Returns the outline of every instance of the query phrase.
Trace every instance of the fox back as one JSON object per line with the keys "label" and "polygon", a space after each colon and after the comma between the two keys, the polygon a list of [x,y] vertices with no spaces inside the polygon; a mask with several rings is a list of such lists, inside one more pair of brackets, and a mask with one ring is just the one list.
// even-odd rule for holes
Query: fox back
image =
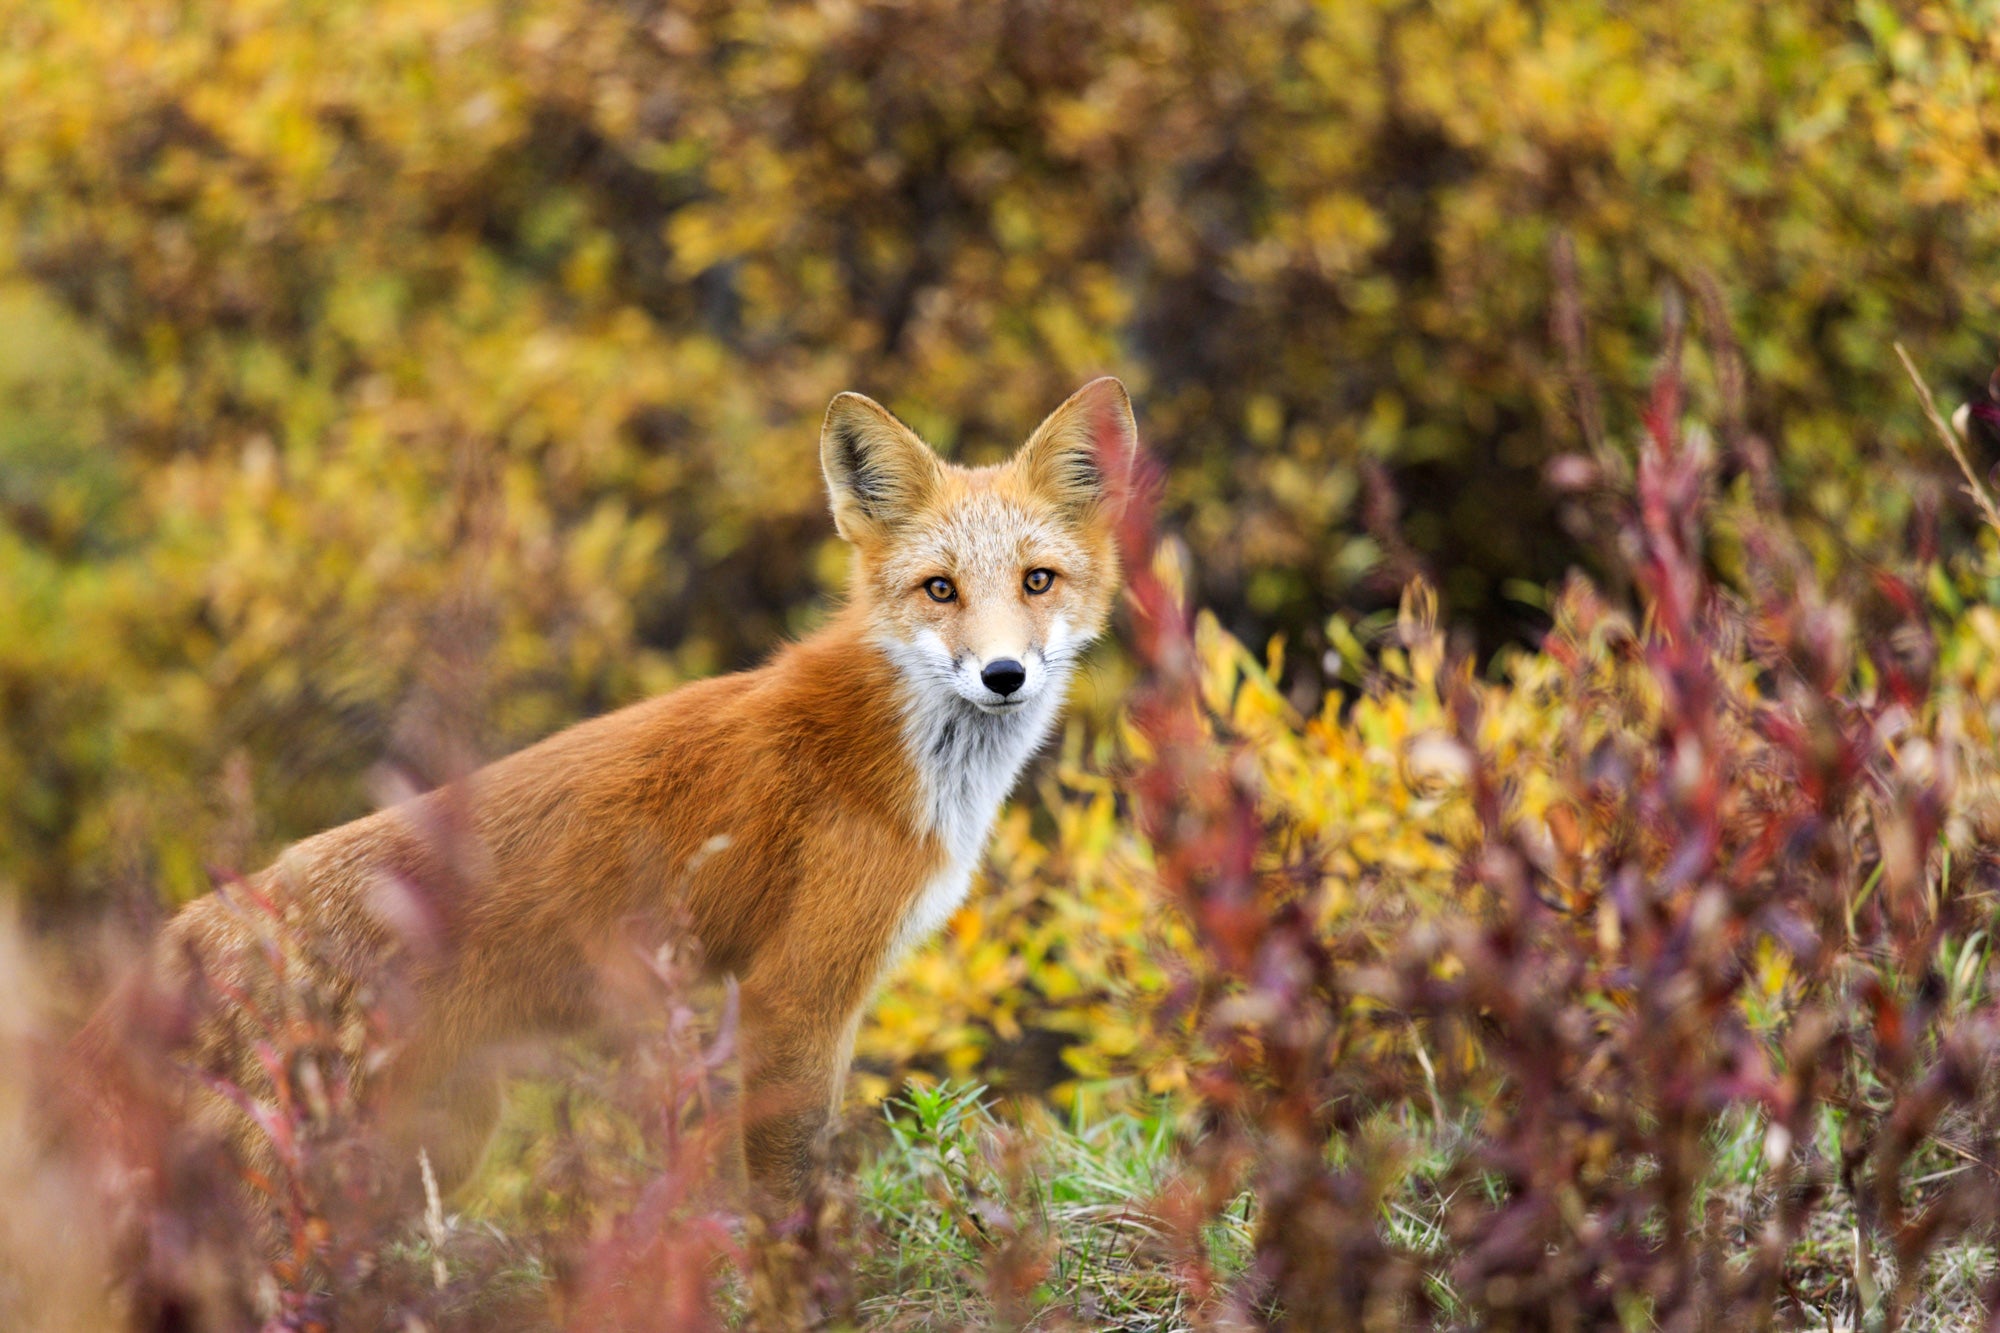
{"label": "fox back", "polygon": [[[963,901],[1001,803],[1058,718],[1081,652],[1102,631],[1119,582],[1113,511],[1137,436],[1123,386],[1104,378],[1079,389],[1003,465],[974,469],[948,465],[891,413],[856,393],[832,400],[819,448],[836,527],[854,551],[849,598],[825,628],[751,671],[710,679],[573,727],[432,792],[292,845],[250,885],[311,937],[333,984],[395,960],[414,977],[420,1019],[391,1072],[412,1161],[420,1146],[447,1183],[475,1167],[500,1105],[494,1051],[525,1034],[572,1030],[595,1021],[598,963],[639,931],[690,932],[710,968],[737,978],[741,998],[744,1147],[753,1186],[768,1204],[794,1200],[844,1080],[855,1029],[875,985],[896,956],[932,934]],[[187,907],[169,924],[163,964],[254,992],[261,981],[243,914],[214,894]],[[193,1044],[197,1062],[251,1084],[259,1079],[243,1014],[231,1011],[205,1023]],[[440,900],[435,946],[416,949],[395,905],[412,883]]]}

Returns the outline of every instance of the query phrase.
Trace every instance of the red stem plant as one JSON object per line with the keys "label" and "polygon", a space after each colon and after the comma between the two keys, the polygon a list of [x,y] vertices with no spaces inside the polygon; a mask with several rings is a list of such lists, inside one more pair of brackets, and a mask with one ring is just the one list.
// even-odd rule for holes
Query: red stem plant
{"label": "red stem plant", "polygon": [[[421,1024],[405,974],[413,952],[448,947],[449,930],[422,907],[436,895],[390,876],[381,888],[407,910],[385,911],[409,945],[363,975],[331,964],[277,905],[238,879],[221,890],[251,926],[252,953],[228,971],[255,984],[233,984],[193,964],[176,984],[139,969],[65,1060],[44,1049],[34,1056],[50,1081],[43,1119],[60,1125],[36,1171],[95,1186],[77,1205],[95,1244],[115,1231],[106,1318],[133,1329],[246,1329],[298,1333],[354,1328],[571,1328],[639,1333],[689,1333],[726,1327],[718,1300],[727,1274],[747,1268],[731,1186],[733,993],[713,1004],[683,957],[668,948],[604,960],[599,989],[608,1041],[588,1053],[554,1047],[521,1054],[561,1091],[552,1123],[538,1126],[518,1171],[524,1204],[512,1235],[449,1216],[416,1161],[390,1160],[393,1072],[405,1038]],[[229,1021],[247,1033],[261,1078],[239,1080],[191,1070],[173,1054],[207,1021]],[[753,1310],[817,1310],[845,1291],[806,1264],[807,1289],[777,1298],[753,1288]],[[208,1116],[194,1115],[196,1083],[239,1110],[248,1129],[232,1142]],[[9,1246],[10,1262],[34,1247]]]}
{"label": "red stem plant", "polygon": [[[1194,1296],[1215,1326],[1744,1329],[1786,1324],[1810,1275],[1800,1244],[1843,1195],[1852,1210],[1850,1297],[1861,1322],[1896,1328],[1923,1293],[1927,1258],[1943,1242],[1995,1221],[1993,1071],[2000,1068],[1992,983],[1976,963],[1954,991],[1939,965],[1991,912],[1988,859],[1943,854],[1959,735],[1932,693],[1936,649],[1918,586],[1889,571],[1827,589],[1775,520],[1746,503],[1718,509],[1708,437],[1685,427],[1677,319],[1671,318],[1630,495],[1599,495],[1641,605],[1636,622],[1575,577],[1558,601],[1540,665],[1516,680],[1553,718],[1540,756],[1496,757],[1494,697],[1462,661],[1439,677],[1472,818],[1458,852],[1463,911],[1407,930],[1372,957],[1316,930],[1317,863],[1260,805],[1252,756],[1202,700],[1188,611],[1159,567],[1148,505],[1135,502],[1126,523],[1133,652],[1141,667],[1131,794],[1163,894],[1191,925],[1197,952],[1169,1005],[1192,1018],[1204,1122],[1163,1209],[1181,1237]],[[1390,1240],[1384,1200],[1420,1140],[1446,1146],[1439,1244],[1423,1250]],[[1251,1270],[1227,1284],[1208,1266],[1199,1230],[1248,1187],[1260,1213]],[[1761,1167],[1747,1190],[1718,1179],[1722,1138],[1761,1132]],[[1973,1162],[1919,1183],[1912,1164],[1942,1144]],[[1386,1058],[1356,1037],[1400,1023],[1412,1047]],[[1405,639],[1434,636],[1421,592],[1404,618]],[[1411,1081],[1407,1053],[1419,1056],[1428,1087]],[[1584,459],[1568,475],[1604,475]]]}
{"label": "red stem plant", "polygon": [[[1328,1327],[1360,1328],[1370,1318],[1400,1317],[1400,1299],[1418,1291],[1418,1270],[1384,1242],[1376,1219],[1389,1176],[1378,1159],[1340,1170],[1329,1163],[1329,1140],[1356,1128],[1354,1100],[1328,1095],[1344,1081],[1339,1057],[1349,1030],[1339,992],[1340,955],[1319,938],[1314,907],[1317,876],[1260,810],[1253,757],[1201,703],[1200,665],[1187,606],[1152,526],[1154,479],[1137,463],[1123,487],[1127,499],[1121,535],[1127,565],[1130,648],[1143,674],[1128,703],[1137,751],[1128,779],[1134,816],[1153,852],[1157,883],[1191,927],[1198,951],[1167,1001],[1174,1015],[1193,1014],[1205,1055],[1194,1083],[1205,1117],[1186,1172],[1160,1202],[1182,1258],[1182,1276],[1193,1303],[1221,1324],[1255,1321],[1269,1293],[1291,1312],[1310,1311]],[[1231,1205],[1245,1180],[1257,1191],[1257,1263],[1248,1282],[1226,1285],[1214,1269],[1202,1236],[1203,1224]]]}

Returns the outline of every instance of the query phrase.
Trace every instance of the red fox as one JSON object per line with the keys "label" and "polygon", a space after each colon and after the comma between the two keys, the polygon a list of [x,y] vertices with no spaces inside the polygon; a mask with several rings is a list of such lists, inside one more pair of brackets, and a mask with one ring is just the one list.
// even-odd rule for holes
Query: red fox
{"label": "red fox", "polygon": [[[836,396],[825,415],[819,450],[836,528],[853,549],[851,594],[827,626],[753,670],[703,681],[570,728],[446,787],[294,844],[250,884],[357,969],[399,946],[376,906],[383,875],[458,885],[449,949],[412,963],[422,1023],[394,1066],[417,1106],[414,1135],[447,1188],[476,1167],[500,1106],[490,1050],[525,1034],[579,1029],[592,1021],[592,963],[638,920],[680,923],[697,938],[705,964],[739,983],[745,1159],[753,1193],[779,1206],[800,1197],[816,1142],[837,1104],[863,1008],[892,960],[937,930],[963,901],[1002,800],[1057,720],[1081,652],[1102,631],[1121,576],[1114,536],[1117,478],[1137,445],[1126,390],[1109,377],[1084,386],[1046,419],[1008,463],[979,469],[949,465],[888,410],[854,392]],[[247,987],[243,916],[210,894],[169,921],[166,951]],[[198,1061],[243,1070],[245,1035],[223,1022],[196,1040]],[[455,828],[449,864],[434,831]]]}

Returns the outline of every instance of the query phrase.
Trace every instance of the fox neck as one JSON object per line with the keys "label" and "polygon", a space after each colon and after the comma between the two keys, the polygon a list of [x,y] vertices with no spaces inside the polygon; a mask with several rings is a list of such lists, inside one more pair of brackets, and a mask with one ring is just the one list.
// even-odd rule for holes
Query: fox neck
{"label": "fox neck", "polygon": [[869,617],[866,606],[850,604],[851,625],[890,664],[903,751],[914,778],[913,832],[937,843],[947,872],[955,867],[969,871],[979,860],[999,809],[1028,761],[1047,738],[1064,702],[1065,681],[1052,679],[1031,701],[1004,713],[988,713],[941,682],[923,656]]}
{"label": "fox neck", "polygon": [[995,716],[958,696],[905,678],[902,725],[905,747],[918,780],[920,830],[937,838],[949,866],[968,870],[978,862],[999,810],[1028,760],[1047,738],[1062,705],[1062,690],[1049,687],[1017,710]]}
{"label": "fox neck", "polygon": [[[1050,687],[1015,712],[991,715],[956,695],[929,687],[899,668],[903,707],[903,743],[916,777],[914,822],[920,835],[934,841],[942,855],[906,913],[889,953],[892,961],[937,932],[965,900],[1000,807],[1026,763],[1046,738],[1061,707],[1063,690]],[[894,663],[894,645],[883,647]]]}

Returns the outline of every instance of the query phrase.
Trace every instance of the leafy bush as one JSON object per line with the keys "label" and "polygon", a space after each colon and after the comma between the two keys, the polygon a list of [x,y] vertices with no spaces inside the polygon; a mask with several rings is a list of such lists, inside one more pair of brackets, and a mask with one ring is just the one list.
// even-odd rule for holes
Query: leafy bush
{"label": "leafy bush", "polygon": [[[1984,0],[1913,0],[1841,10],[1724,0],[1691,13],[1595,0],[1046,6],[613,2],[138,0],[106,8],[19,0],[0,23],[0,726],[0,875],[46,907],[143,877],[179,901],[201,890],[218,844],[241,863],[368,808],[367,769],[387,752],[411,763],[433,712],[461,708],[473,752],[487,756],[685,677],[742,664],[812,617],[839,570],[810,457],[816,418],[837,389],[873,390],[961,458],[1009,444],[1086,374],[1113,368],[1133,380],[1197,574],[1196,600],[1249,643],[1286,630],[1285,697],[1316,709],[1328,610],[1382,611],[1419,564],[1490,650],[1540,621],[1537,590],[1587,553],[1540,484],[1542,463],[1576,439],[1567,405],[1581,369],[1610,385],[1582,416],[1594,441],[1629,430],[1666,276],[1703,295],[1712,332],[1733,331],[1742,395],[1716,394],[1710,417],[1745,427],[1726,467],[1774,485],[1824,560],[1844,540],[1892,546],[1935,459],[1897,443],[1914,418],[1881,349],[1899,335],[1930,365],[1977,365],[1995,310],[1994,46]],[[1561,321],[1551,253],[1581,292]],[[435,663],[457,647],[469,669],[444,679]]]}
{"label": "leafy bush", "polygon": [[[1984,942],[1996,909],[1991,847],[1953,816],[1960,774],[1991,782],[1991,726],[1965,727],[1962,699],[1934,694],[1937,653],[1921,591],[1888,570],[1857,590],[1823,586],[1789,534],[1746,506],[1732,515],[1748,578],[1736,593],[1708,568],[1711,442],[1683,423],[1678,340],[1672,340],[1649,407],[1633,496],[1608,498],[1647,613],[1636,625],[1578,582],[1556,602],[1554,633],[1514,680],[1554,725],[1537,752],[1504,754],[1493,703],[1462,667],[1438,678],[1449,726],[1436,738],[1477,822],[1458,848],[1463,911],[1434,913],[1368,960],[1349,931],[1322,934],[1318,901],[1340,878],[1260,800],[1249,742],[1204,727],[1193,644],[1170,586],[1143,569],[1135,578],[1139,656],[1151,679],[1132,707],[1146,746],[1131,786],[1161,884],[1192,924],[1205,1132],[1193,1145],[1190,1218],[1212,1215],[1245,1182],[1257,1192],[1260,1222],[1250,1278],[1221,1288],[1223,1306],[1252,1321],[1266,1302],[1335,1327],[1770,1327],[1799,1295],[1799,1252],[1836,1189],[1853,1209],[1855,1313],[1895,1328],[1926,1298],[1933,1251],[1996,1223],[1989,1164],[1969,1145],[1993,1141],[2000,1044]],[[1434,1237],[1414,1245],[1383,1225],[1413,1143],[1455,1128]],[[1762,1142],[1762,1169],[1748,1192],[1716,1189],[1724,1143],[1749,1125]],[[1408,1033],[1407,1052],[1371,1040],[1386,1025]],[[1435,640],[1434,625],[1406,615],[1406,640]],[[1941,1148],[1969,1157],[1940,1171]]]}

